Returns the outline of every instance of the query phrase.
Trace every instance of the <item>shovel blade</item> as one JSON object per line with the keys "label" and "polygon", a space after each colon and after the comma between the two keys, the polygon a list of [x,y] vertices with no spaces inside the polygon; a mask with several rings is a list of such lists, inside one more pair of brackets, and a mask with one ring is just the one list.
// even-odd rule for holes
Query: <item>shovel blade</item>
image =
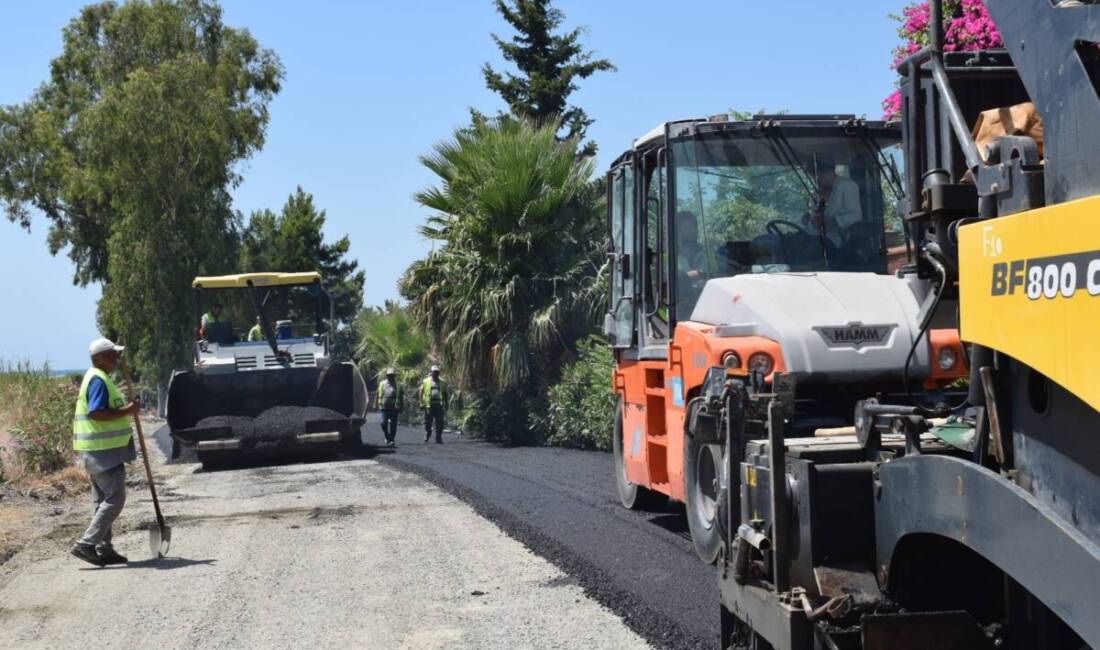
{"label": "shovel blade", "polygon": [[149,529],[149,546],[151,555],[158,559],[165,557],[170,546],[171,536],[171,527],[165,526],[152,525]]}
{"label": "shovel blade", "polygon": [[161,541],[159,550],[160,552],[160,557],[166,556],[170,546],[172,529],[166,525],[161,528]]}

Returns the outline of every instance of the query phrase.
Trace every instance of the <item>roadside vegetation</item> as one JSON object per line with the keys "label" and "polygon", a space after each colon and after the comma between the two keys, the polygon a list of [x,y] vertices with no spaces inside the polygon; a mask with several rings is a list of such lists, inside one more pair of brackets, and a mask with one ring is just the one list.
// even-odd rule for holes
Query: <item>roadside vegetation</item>
{"label": "roadside vegetation", "polygon": [[438,178],[438,185],[416,195],[421,204],[435,211],[420,232],[439,245],[429,257],[411,265],[401,287],[420,325],[429,333],[451,380],[471,397],[475,419],[466,426],[490,436],[527,443],[540,441],[529,433],[529,414],[538,412],[546,388],[555,380],[562,362],[571,359],[576,342],[590,333],[604,308],[601,202],[589,185],[593,172],[591,159],[578,157],[577,139],[557,140],[557,122],[542,125],[526,118],[501,117],[460,130],[421,160]]}
{"label": "roadside vegetation", "polygon": [[[581,29],[559,32],[565,16],[546,0],[497,1],[498,12],[517,33],[509,40],[492,35],[505,60],[515,64],[515,73],[482,66],[486,85],[502,97],[509,111],[489,117],[472,110],[471,124],[458,129],[420,159],[435,176],[435,184],[413,197],[431,212],[420,232],[437,245],[427,258],[413,262],[400,282],[400,290],[419,326],[426,332],[447,376],[455,386],[461,403],[452,409],[461,430],[512,444],[573,443],[580,434],[556,431],[566,420],[551,417],[550,394],[568,364],[590,364],[591,356],[577,360],[578,344],[595,332],[606,307],[606,241],[602,184],[595,179],[594,144],[583,141],[591,119],[568,100],[578,80],[614,68],[609,61],[596,58],[580,44]],[[601,389],[610,392],[610,373]]]}
{"label": "roadside vegetation", "polygon": [[71,377],[57,377],[52,375],[48,366],[36,368],[25,362],[0,364],[0,480],[5,482],[58,472],[71,465],[75,457],[72,447],[72,414],[78,388]]}
{"label": "roadside vegetation", "polygon": [[548,433],[546,441],[549,445],[606,451],[611,451],[616,397],[612,391],[611,380],[613,365],[611,350],[603,339],[594,336],[579,343],[577,359],[562,370],[561,380],[549,389],[547,415],[543,427]]}

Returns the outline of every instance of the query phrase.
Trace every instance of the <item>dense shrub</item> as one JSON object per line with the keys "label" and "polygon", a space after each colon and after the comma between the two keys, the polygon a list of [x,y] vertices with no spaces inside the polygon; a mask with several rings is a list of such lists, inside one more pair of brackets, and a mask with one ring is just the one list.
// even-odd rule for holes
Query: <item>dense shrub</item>
{"label": "dense shrub", "polygon": [[513,445],[538,445],[545,442],[544,430],[540,423],[540,414],[544,414],[546,407],[544,401],[525,393],[522,389],[515,388],[495,393],[480,392],[467,399],[461,409],[456,411],[462,432],[486,439]]}
{"label": "dense shrub", "polygon": [[611,385],[613,366],[612,354],[606,343],[593,337],[579,344],[577,360],[563,369],[561,381],[549,389],[549,406],[547,415],[548,443],[552,445],[589,449],[607,450],[611,449],[615,400]]}
{"label": "dense shrub", "polygon": [[[47,366],[38,370],[26,364],[6,367],[0,374],[0,408],[5,411],[5,419],[9,424],[9,433],[14,443],[14,455],[23,473],[46,473],[59,470],[71,464],[75,457],[72,447],[72,416],[78,388],[70,379],[52,377]],[[12,468],[7,468],[8,479],[16,473]]]}
{"label": "dense shrub", "polygon": [[611,450],[615,399],[611,386],[613,366],[612,355],[606,343],[596,336],[580,341],[575,361],[563,367],[560,380],[547,388],[545,397],[529,393],[520,388],[497,392],[484,391],[468,395],[456,392],[452,402],[448,420],[469,435],[512,445],[549,445],[583,449]]}

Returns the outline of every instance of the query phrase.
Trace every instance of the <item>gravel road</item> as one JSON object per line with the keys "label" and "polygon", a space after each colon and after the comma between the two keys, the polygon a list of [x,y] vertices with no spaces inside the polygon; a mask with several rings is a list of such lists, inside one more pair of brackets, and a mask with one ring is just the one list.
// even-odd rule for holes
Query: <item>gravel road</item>
{"label": "gravel road", "polygon": [[48,536],[33,543],[0,568],[0,647],[235,648],[645,648],[647,643],[610,610],[585,594],[581,581],[529,550],[469,506],[418,476],[369,455],[323,462],[202,472],[196,465],[158,465],[163,507],[174,530],[170,558],[149,562],[144,524],[151,519],[151,507],[141,485],[132,486],[124,516],[116,530],[116,548],[138,561],[118,568],[92,568],[67,555],[67,547],[86,522],[74,514]]}
{"label": "gravel road", "polygon": [[[395,453],[378,456],[381,463],[418,474],[462,499],[478,512],[574,578],[591,596],[623,617],[629,626],[656,646],[671,648],[714,648],[719,637],[719,604],[716,571],[702,564],[694,554],[681,507],[671,506],[663,513],[628,512],[618,502],[611,471],[611,457],[605,453],[546,448],[507,448],[448,435],[443,445],[423,444],[423,430],[401,427]],[[374,419],[364,427],[364,441],[375,444],[383,443],[380,426]]]}

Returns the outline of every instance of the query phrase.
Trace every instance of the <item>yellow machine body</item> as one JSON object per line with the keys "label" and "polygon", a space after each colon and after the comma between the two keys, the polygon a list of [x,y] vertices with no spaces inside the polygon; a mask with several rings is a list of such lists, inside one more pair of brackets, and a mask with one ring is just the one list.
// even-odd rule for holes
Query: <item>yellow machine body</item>
{"label": "yellow machine body", "polygon": [[1003,352],[1043,374],[1100,411],[1100,332],[1095,328],[1100,319],[1100,227],[1096,226],[1100,211],[1100,195],[959,227],[961,338]]}

